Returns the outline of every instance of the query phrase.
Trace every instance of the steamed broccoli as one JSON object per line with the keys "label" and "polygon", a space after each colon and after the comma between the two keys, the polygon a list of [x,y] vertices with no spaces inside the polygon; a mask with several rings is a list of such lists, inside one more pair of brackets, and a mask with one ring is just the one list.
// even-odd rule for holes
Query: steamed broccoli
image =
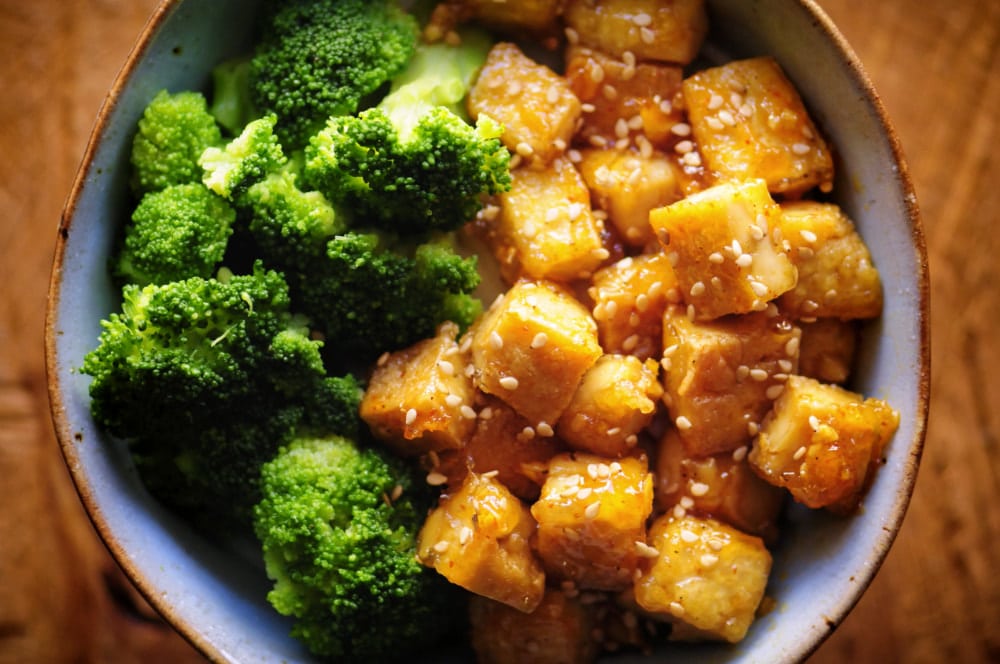
{"label": "steamed broccoli", "polygon": [[156,94],[145,109],[134,138],[130,157],[133,169],[131,182],[133,190],[138,194],[162,189],[170,185],[201,181],[202,171],[197,161],[206,148],[222,143],[221,132],[214,118],[208,111],[205,97],[198,92],[186,91],[171,94],[164,90]]}
{"label": "steamed broccoli", "polygon": [[418,32],[416,21],[391,0],[277,0],[270,3],[259,20],[261,37],[251,61],[250,76],[252,101],[263,113],[272,112],[278,116],[277,131],[283,146],[289,151],[301,148],[330,116],[354,114],[365,100],[403,69],[415,49]]}
{"label": "steamed broccoli", "polygon": [[191,276],[210,277],[223,257],[236,215],[227,202],[213,193],[200,183],[170,185],[162,190],[146,193],[133,212],[130,223],[125,227],[123,245],[113,264],[113,273],[121,282],[142,285],[180,280]]}
{"label": "steamed broccoli", "polygon": [[254,509],[254,530],[262,543],[267,573],[276,583],[267,598],[280,613],[295,618],[292,634],[317,655],[348,661],[380,662],[407,656],[439,639],[453,624],[452,618],[462,612],[453,588],[415,559],[416,534],[431,503],[426,488],[401,461],[338,436],[317,438],[297,438],[261,469],[262,500]]}
{"label": "steamed broccoli", "polygon": [[[310,420],[320,425],[336,424],[345,433],[352,433],[361,392],[353,378],[333,379],[327,376],[320,353],[320,343],[312,340],[302,321],[291,314],[287,286],[281,274],[258,267],[252,274],[232,276],[222,272],[218,278],[191,278],[159,285],[123,287],[123,310],[104,321],[98,347],[85,356],[82,371],[93,377],[90,388],[91,410],[96,422],[112,434],[129,442],[140,473],[152,493],[166,504],[216,528],[223,522],[246,520],[258,494],[258,469],[307,422],[304,411],[322,406]],[[331,395],[340,400],[334,404],[322,401]]]}
{"label": "steamed broccoli", "polygon": [[271,113],[249,123],[237,137],[223,147],[207,147],[200,156],[197,163],[204,169],[203,184],[220,196],[235,201],[251,186],[285,164],[287,159],[273,131],[277,118]]}
{"label": "steamed broccoli", "polygon": [[401,74],[393,89],[376,108],[363,111],[355,116],[333,117],[306,147],[305,180],[335,203],[350,208],[379,228],[402,234],[453,230],[473,218],[482,205],[481,197],[508,189],[510,155],[500,140],[502,126],[483,114],[474,127],[465,120],[460,105],[476,72],[488,53],[488,42],[470,37],[456,46],[441,44],[422,46],[406,71]]}
{"label": "steamed broccoli", "polygon": [[220,125],[231,135],[238,135],[248,123],[262,115],[255,109],[250,96],[250,56],[243,55],[222,62],[212,69],[212,93],[209,111]]}

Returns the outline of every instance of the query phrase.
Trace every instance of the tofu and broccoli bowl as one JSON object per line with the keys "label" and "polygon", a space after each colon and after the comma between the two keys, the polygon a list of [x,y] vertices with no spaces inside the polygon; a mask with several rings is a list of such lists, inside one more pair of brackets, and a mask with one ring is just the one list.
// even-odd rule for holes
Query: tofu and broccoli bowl
{"label": "tofu and broccoli bowl", "polygon": [[[909,391],[926,379],[926,359],[886,345],[887,327],[906,314],[905,289],[885,283],[882,255],[897,274],[901,252],[886,252],[884,232],[859,222],[857,140],[840,145],[835,111],[818,114],[775,50],[727,45],[715,29],[746,10],[700,0],[452,0],[398,4],[389,0],[265,0],[239,19],[214,17],[217,32],[236,19],[247,26],[238,48],[197,45],[201,78],[177,77],[130,88],[135,113],[118,137],[117,187],[101,189],[121,214],[107,221],[98,273],[108,293],[67,363],[94,437],[124,454],[134,489],[220,557],[250,569],[257,621],[274,621],[294,655],[255,650],[252,623],[228,647],[182,617],[180,629],[213,658],[301,657],[324,661],[418,661],[541,662],[736,660],[771,639],[766,661],[802,657],[847,612],[869,575],[840,580],[850,598],[816,610],[823,628],[774,629],[775,616],[800,610],[803,570],[877,567],[905,506],[923,427]],[[882,375],[887,353],[893,366],[918,367],[899,397]],[[159,19],[183,24],[191,3],[169,3]],[[168,600],[147,582],[139,586],[165,614]],[[869,495],[886,514],[867,527]],[[210,606],[226,594],[209,592],[191,604]],[[736,21],[737,35],[758,29]]]}

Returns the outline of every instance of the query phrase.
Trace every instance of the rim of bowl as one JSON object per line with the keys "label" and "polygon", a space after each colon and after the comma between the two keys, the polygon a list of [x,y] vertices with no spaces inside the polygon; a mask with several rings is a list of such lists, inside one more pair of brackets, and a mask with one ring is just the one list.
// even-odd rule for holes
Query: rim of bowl
{"label": "rim of bowl", "polygon": [[[183,0],[161,0],[147,21],[112,84],[100,108],[59,222],[46,306],[44,337],[46,372],[51,414],[58,441],[73,482],[90,519],[109,552],[146,600],[174,629],[203,654],[214,660],[224,660],[223,654],[196,629],[174,613],[169,602],[158,594],[153,584],[129,558],[116,540],[114,530],[105,519],[80,468],[78,453],[63,403],[56,361],[57,322],[63,260],[69,231],[85,179],[96,150],[109,126],[109,120],[121,93],[156,34],[172,11]],[[881,99],[856,53],[831,19],[815,0],[794,0],[805,10],[835,47],[853,80],[875,112],[892,151],[897,170],[896,177],[902,191],[912,245],[916,253],[919,348],[919,362],[916,410],[913,414],[914,433],[907,446],[908,455],[897,497],[887,521],[889,525],[884,536],[878,541],[864,579],[837,605],[836,615],[827,617],[828,630],[798,649],[796,660],[803,660],[819,648],[853,609],[878,572],[899,532],[913,493],[925,441],[930,391],[930,295],[928,254],[916,195],[900,141]]]}

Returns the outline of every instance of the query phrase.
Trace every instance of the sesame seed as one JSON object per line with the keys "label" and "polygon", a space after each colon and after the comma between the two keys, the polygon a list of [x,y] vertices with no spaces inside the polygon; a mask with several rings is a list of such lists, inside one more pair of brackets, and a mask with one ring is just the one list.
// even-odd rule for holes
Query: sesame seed
{"label": "sesame seed", "polygon": [[591,256],[597,259],[601,260],[605,260],[610,257],[610,252],[605,247],[601,247],[595,249],[591,251]]}
{"label": "sesame seed", "polygon": [[404,489],[403,489],[402,485],[397,484],[393,488],[390,494],[391,501],[395,501],[400,498],[402,494]]}
{"label": "sesame seed", "polygon": [[461,405],[460,412],[463,417],[467,419],[475,419],[477,416],[476,412],[473,408],[468,405]]}
{"label": "sesame seed", "polygon": [[619,435],[621,432],[621,427],[616,426],[610,428],[606,430],[606,435],[612,437]]}
{"label": "sesame seed", "polygon": [[543,421],[536,424],[535,430],[540,436],[545,437],[550,437],[554,436],[554,428],[548,423]]}
{"label": "sesame seed", "polygon": [[593,493],[592,489],[588,487],[583,487],[585,488],[578,489],[575,493],[578,499],[582,500],[586,500]]}
{"label": "sesame seed", "polygon": [[598,515],[601,507],[600,501],[595,502],[590,504],[585,508],[584,515],[586,519],[591,520],[595,519]]}
{"label": "sesame seed", "polygon": [[568,42],[575,45],[579,42],[579,35],[577,31],[571,27],[567,27],[564,31]]}
{"label": "sesame seed", "polygon": [[680,344],[672,344],[664,349],[662,355],[664,357],[669,357],[673,355],[678,349]]}
{"label": "sesame seed", "polygon": [[610,319],[610,318],[614,318],[617,314],[618,308],[618,303],[614,300],[609,300],[604,306],[606,316]]}
{"label": "sesame seed", "polygon": [[679,503],[682,507],[686,509],[690,509],[694,507],[694,503],[693,499],[689,496],[682,496]]}
{"label": "sesame seed", "polygon": [[536,433],[534,428],[530,426],[525,426],[522,430],[520,434],[523,439],[530,440],[534,438]]}
{"label": "sesame seed", "polygon": [[682,156],[681,160],[685,165],[695,167],[700,166],[702,162],[701,158],[699,153],[693,151],[687,153]]}
{"label": "sesame seed", "polygon": [[686,509],[682,505],[678,504],[673,507],[673,514],[675,518],[682,518],[686,516]]}
{"label": "sesame seed", "polygon": [[499,379],[499,383],[504,389],[512,391],[517,389],[519,382],[517,378],[513,376],[505,376]]}
{"label": "sesame seed", "polygon": [[546,92],[546,99],[550,104],[554,104],[558,101],[560,96],[560,92],[558,88],[553,85],[548,88]]}
{"label": "sesame seed", "polygon": [[515,97],[519,95],[522,89],[521,83],[515,80],[509,83],[507,87],[507,94],[510,96]]}
{"label": "sesame seed", "polygon": [[470,363],[471,364],[467,364],[464,370],[464,375],[470,378],[475,375],[476,370],[474,365]]}
{"label": "sesame seed", "polygon": [[449,376],[453,376],[455,373],[455,368],[453,363],[447,360],[439,360],[437,364],[440,369],[445,375]]}
{"label": "sesame seed", "polygon": [[589,67],[589,78],[595,83],[600,83],[604,80],[605,72],[603,68],[600,64],[590,60]]}
{"label": "sesame seed", "polygon": [[598,471],[596,463],[589,463],[587,466],[587,475],[593,479],[598,479]]}
{"label": "sesame seed", "polygon": [[690,430],[693,425],[689,418],[685,416],[681,415],[676,418],[675,423],[678,429],[683,430]]}
{"label": "sesame seed", "polygon": [[680,531],[680,538],[684,543],[691,544],[697,542],[699,538],[697,534],[690,530],[685,528]]}
{"label": "sesame seed", "polygon": [[807,154],[811,151],[811,147],[805,143],[799,143],[797,142],[792,145],[791,149],[794,154],[801,156]]}
{"label": "sesame seed", "polygon": [[694,304],[688,304],[686,311],[686,314],[689,320],[694,321],[696,318],[696,310]]}
{"label": "sesame seed", "polygon": [[808,243],[815,243],[818,239],[816,234],[812,231],[807,229],[800,230],[800,235],[803,240]]}
{"label": "sesame seed", "polygon": [[445,540],[441,540],[433,545],[433,550],[438,553],[444,553],[449,547],[449,542]]}
{"label": "sesame seed", "polygon": [[785,347],[785,351],[786,355],[791,356],[796,356],[799,350],[800,341],[798,337],[792,337],[786,342]]}
{"label": "sesame seed", "polygon": [[719,111],[717,115],[719,120],[725,125],[731,127],[736,125],[736,121],[733,115],[727,110],[724,109]]}
{"label": "sesame seed", "polygon": [[463,526],[459,532],[459,543],[463,545],[467,543],[472,537],[474,533],[471,528],[467,526]]}
{"label": "sesame seed", "polygon": [[669,100],[664,99],[659,102],[658,105],[659,110],[666,115],[670,115],[673,109],[672,104]]}
{"label": "sesame seed", "polygon": [[692,141],[685,139],[686,140],[679,141],[674,147],[675,152],[679,154],[686,154],[692,152],[694,149],[694,145]]}
{"label": "sesame seed", "polygon": [[689,488],[691,494],[696,497],[700,497],[706,495],[710,488],[707,484],[700,482],[693,482]]}
{"label": "sesame seed", "polygon": [[685,610],[682,604],[676,601],[672,601],[668,606],[669,610],[673,615],[677,616],[681,616],[685,614]]}
{"label": "sesame seed", "polygon": [[526,142],[521,141],[515,146],[515,150],[517,154],[523,157],[530,157],[533,155],[534,151],[533,147]]}
{"label": "sesame seed", "polygon": [[637,346],[640,339],[638,335],[633,334],[628,337],[622,342],[622,349],[626,352],[631,353]]}
{"label": "sesame seed", "polygon": [[693,284],[689,292],[691,296],[696,297],[701,295],[705,293],[706,288],[704,282],[698,281]]}
{"label": "sesame seed", "polygon": [[765,392],[766,397],[772,400],[777,399],[781,395],[784,390],[784,385],[780,384],[776,384],[769,386]]}
{"label": "sesame seed", "polygon": [[435,486],[441,486],[447,482],[447,477],[443,474],[436,471],[431,471],[426,477],[426,481],[428,485]]}
{"label": "sesame seed", "polygon": [[450,394],[446,396],[445,401],[446,405],[453,408],[458,406],[462,404],[462,398],[459,396],[454,394]]}
{"label": "sesame seed", "polygon": [[719,131],[725,128],[724,127],[723,123],[713,116],[710,116],[705,119],[705,121],[709,128],[715,131]]}
{"label": "sesame seed", "polygon": [[678,136],[689,136],[691,133],[691,126],[688,124],[683,122],[679,122],[672,125],[671,129],[671,133]]}
{"label": "sesame seed", "polygon": [[717,563],[719,559],[717,555],[709,553],[705,553],[700,558],[700,562],[703,567],[712,567]]}
{"label": "sesame seed", "polygon": [[639,31],[641,41],[645,44],[652,44],[655,40],[655,34],[653,30],[647,27],[641,27]]}
{"label": "sesame seed", "polygon": [[753,262],[753,256],[748,253],[743,253],[737,257],[735,261],[738,266],[742,268],[747,268],[751,266]]}
{"label": "sesame seed", "polygon": [[576,163],[580,163],[582,160],[582,155],[579,150],[573,149],[567,150],[567,156],[571,162]]}
{"label": "sesame seed", "polygon": [[802,459],[806,455],[807,451],[806,446],[800,446],[793,455],[793,459],[797,461]]}
{"label": "sesame seed", "polygon": [[750,367],[742,364],[737,367],[736,371],[736,375],[737,379],[741,381],[745,379],[749,376],[750,371]]}
{"label": "sesame seed", "polygon": [[625,442],[628,447],[634,447],[638,442],[638,436],[635,434],[631,434],[625,438]]}
{"label": "sesame seed", "polygon": [[407,426],[412,425],[416,421],[418,414],[416,408],[410,408],[405,415],[405,423]]}
{"label": "sesame seed", "polygon": [[380,367],[384,366],[388,361],[390,357],[390,353],[387,351],[381,354],[378,359],[376,365]]}
{"label": "sesame seed", "polygon": [[723,263],[725,259],[722,253],[718,252],[712,252],[708,257],[709,262],[715,264],[719,264]]}
{"label": "sesame seed", "polygon": [[641,541],[635,541],[635,548],[638,555],[645,558],[655,558],[659,556],[659,551],[655,548]]}
{"label": "sesame seed", "polygon": [[[733,451],[732,456],[733,460],[738,463],[743,461],[746,457],[748,453],[748,447],[744,445],[740,447]],[[755,422],[750,424],[756,424]]]}
{"label": "sesame seed", "polygon": [[[651,25],[652,21],[652,17],[648,14],[643,12],[637,14],[632,17],[632,22],[638,26],[643,27]],[[633,60],[634,62],[634,55]]]}
{"label": "sesame seed", "polygon": [[581,106],[581,111],[584,113],[592,113],[596,110],[596,106],[591,103],[582,103]]}
{"label": "sesame seed", "polygon": [[765,381],[768,377],[768,373],[766,370],[759,368],[754,368],[749,371],[749,375],[754,381],[761,382]]}
{"label": "sesame seed", "polygon": [[748,103],[743,103],[738,107],[738,111],[741,116],[748,118],[753,115],[753,107]]}
{"label": "sesame seed", "polygon": [[759,297],[764,297],[768,292],[768,287],[760,281],[750,280],[750,286],[751,290]]}

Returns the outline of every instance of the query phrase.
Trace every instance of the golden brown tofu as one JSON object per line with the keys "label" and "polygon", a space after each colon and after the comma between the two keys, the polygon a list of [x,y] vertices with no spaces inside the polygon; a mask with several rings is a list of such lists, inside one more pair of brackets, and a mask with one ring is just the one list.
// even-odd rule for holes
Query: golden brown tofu
{"label": "golden brown tofu", "polygon": [[855,322],[826,318],[822,318],[811,322],[798,321],[802,334],[798,374],[826,383],[844,384],[851,375],[858,338],[858,329]]}
{"label": "golden brown tofu", "polygon": [[748,446],[739,447],[734,452],[695,458],[687,453],[676,429],[668,429],[657,444],[655,469],[656,487],[654,494],[656,511],[665,513],[669,512],[677,516],[692,514],[715,518],[745,532],[761,537],[766,542],[774,542],[777,536],[777,520],[787,492],[764,481],[753,472],[747,460]]}
{"label": "golden brown tofu", "polygon": [[800,194],[814,187],[829,192],[832,187],[834,168],[831,152],[811,118],[798,92],[772,57],[766,56],[736,61],[697,72],[683,82],[682,88],[693,134],[705,163],[719,181],[764,178],[770,191],[788,194]]}
{"label": "golden brown tofu", "polygon": [[565,450],[565,444],[555,435],[552,426],[535,426],[499,399],[487,396],[479,410],[475,430],[464,447],[458,450],[450,450],[439,455],[440,463],[436,470],[447,478],[447,486],[458,486],[469,471],[479,473],[496,472],[495,478],[522,500],[533,501],[538,498],[550,457]]}
{"label": "golden brown tofu", "polygon": [[765,480],[788,489],[795,500],[813,508],[827,508],[837,513],[849,513],[856,508],[882,461],[883,450],[898,427],[899,414],[883,401],[873,398],[866,398],[838,386],[825,384],[803,376],[792,376],[762,425],[749,456],[750,463]]}
{"label": "golden brown tofu", "polygon": [[650,527],[648,545],[654,551],[641,568],[634,589],[636,603],[648,612],[665,615],[694,627],[701,635],[734,643],[741,641],[755,618],[756,611],[764,595],[772,562],[771,556],[761,539],[715,520],[688,516],[677,518],[669,514],[657,518]]}
{"label": "golden brown tofu", "polygon": [[490,598],[526,613],[533,611],[543,599],[545,585],[545,574],[529,543],[536,532],[536,524],[527,507],[492,476],[470,473],[458,489],[443,496],[439,504],[427,517],[418,536],[417,556],[421,563],[436,570],[451,582],[479,595]]}
{"label": "golden brown tofu", "polygon": [[510,189],[498,197],[500,208],[488,240],[506,281],[512,282],[521,277],[565,282],[588,277],[609,257],[609,251],[604,248],[600,228],[591,208],[590,194],[582,177],[568,158],[558,157],[544,169],[520,168],[513,171]]}
{"label": "golden brown tofu", "polygon": [[435,10],[436,14],[442,5],[450,6],[450,11],[456,14],[464,21],[471,20],[480,21],[494,29],[517,34],[525,31],[538,35],[552,33],[561,9],[561,2],[550,0],[504,0],[500,2],[493,0],[445,0]]}
{"label": "golden brown tofu", "polygon": [[571,597],[562,591],[550,588],[537,608],[530,615],[517,611],[503,604],[480,597],[471,597],[469,605],[471,640],[478,664],[585,664],[596,660],[601,649],[593,634],[598,624],[597,605],[581,603],[578,595]]}
{"label": "golden brown tofu", "polygon": [[797,318],[827,317],[845,319],[874,318],[882,313],[882,291],[879,273],[873,264],[869,250],[849,219],[837,205],[812,201],[800,201],[782,205],[782,214],[778,226],[792,262],[798,270],[798,280],[795,287],[781,296],[779,304],[783,311]]}
{"label": "golden brown tofu", "polygon": [[628,63],[591,48],[571,46],[567,49],[565,76],[571,88],[583,104],[582,124],[574,136],[574,142],[581,146],[625,148],[632,145],[643,150],[656,146],[668,149],[681,138],[672,130],[676,124],[685,121],[681,92],[683,73],[681,66],[661,63],[636,62],[630,56]]}
{"label": "golden brown tofu", "polygon": [[652,512],[653,481],[644,456],[613,460],[587,453],[559,454],[550,461],[548,474],[539,499],[530,508],[538,524],[537,551],[548,574],[557,579],[568,581],[583,589],[622,590],[630,585],[641,555],[640,549],[646,534],[646,519]]}
{"label": "golden brown tofu", "polygon": [[408,348],[383,355],[377,364],[361,402],[360,414],[374,435],[402,456],[413,457],[432,451],[461,448],[475,428],[475,413],[470,411],[475,395],[473,380],[462,371],[469,360],[468,355],[461,352],[456,342],[459,327],[453,323],[447,322],[439,326],[435,337],[420,342]]}
{"label": "golden brown tofu", "polygon": [[708,21],[703,0],[602,0],[597,3],[592,0],[568,0],[564,13],[570,43],[575,42],[598,49],[619,58],[628,51],[640,60],[666,61],[686,65],[697,55],[708,29]]}
{"label": "golden brown tofu", "polygon": [[520,281],[489,308],[476,327],[472,345],[472,352],[478,385],[484,392],[495,395],[532,423],[536,430],[543,424],[554,426],[572,398],[584,374],[603,353],[598,342],[596,324],[588,311],[567,290],[553,283]]}
{"label": "golden brown tofu", "polygon": [[606,212],[609,220],[626,245],[639,248],[655,244],[656,240],[649,222],[649,211],[676,201],[681,197],[673,162],[661,153],[651,152],[646,157],[641,152],[610,149],[589,149],[581,151],[579,170],[590,192],[595,205]]}
{"label": "golden brown tofu", "polygon": [[669,307],[664,319],[664,401],[688,453],[693,456],[704,456],[732,451],[748,443],[790,375],[796,371],[801,331],[782,315],[765,312],[728,317],[709,322],[693,322],[680,307]]}
{"label": "golden brown tofu", "polygon": [[671,258],[683,299],[692,309],[697,320],[709,320],[725,315],[764,310],[768,302],[794,287],[797,279],[796,269],[781,246],[776,244],[771,231],[780,219],[781,209],[772,199],[762,179],[716,185],[669,205],[650,212],[650,222],[665,251]]}
{"label": "golden brown tofu", "polygon": [[557,433],[572,448],[614,458],[626,455],[636,447],[639,434],[652,420],[663,391],[658,379],[658,364],[653,358],[643,362],[634,356],[609,354],[600,357],[584,376],[571,401],[558,422]]}
{"label": "golden brown tofu", "polygon": [[659,252],[624,258],[599,270],[594,276],[588,294],[594,303],[593,315],[598,327],[600,342],[606,352],[630,354],[642,359],[658,357],[662,349],[662,329],[663,315],[667,305],[681,301],[675,274],[666,254]]}
{"label": "golden brown tofu", "polygon": [[580,102],[570,89],[566,80],[547,67],[529,58],[514,43],[500,42],[492,48],[478,78],[469,93],[467,101],[468,111],[473,119],[484,113],[504,126],[502,141],[514,153],[527,160],[548,163],[565,151],[571,140],[581,113]]}

